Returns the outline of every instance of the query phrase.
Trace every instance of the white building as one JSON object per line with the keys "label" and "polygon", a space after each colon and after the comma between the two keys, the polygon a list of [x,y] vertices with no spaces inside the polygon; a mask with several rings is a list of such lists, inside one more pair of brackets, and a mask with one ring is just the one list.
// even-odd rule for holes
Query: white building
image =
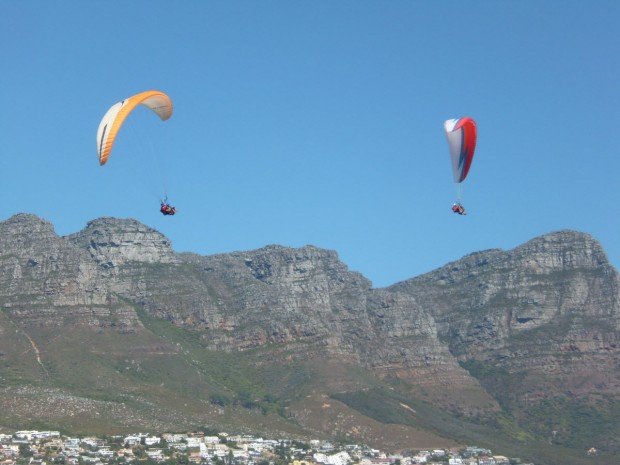
{"label": "white building", "polygon": [[136,435],[137,436],[128,436],[124,438],[124,444],[128,446],[132,446],[137,445],[141,443],[141,437]]}
{"label": "white building", "polygon": [[258,452],[262,452],[265,450],[265,446],[264,443],[260,442],[255,442],[247,444],[246,450],[253,450]]}
{"label": "white building", "polygon": [[57,438],[61,437],[60,436],[60,432],[58,431],[41,431],[36,433],[34,437],[38,439]]}
{"label": "white building", "polygon": [[188,437],[187,440],[187,447],[190,448],[196,448],[200,447],[200,443],[201,443],[203,438],[197,437]]}
{"label": "white building", "polygon": [[188,435],[186,434],[179,434],[167,433],[162,435],[162,436],[167,442],[172,443],[178,443],[182,441],[187,439]]}
{"label": "white building", "polygon": [[19,455],[19,445],[13,444],[14,445],[8,444],[9,445],[5,444],[6,445],[0,445],[0,456],[9,457],[13,457]]}
{"label": "white building", "polygon": [[315,453],[313,456],[314,460],[317,462],[323,463],[327,465],[346,465],[353,460],[347,452],[339,452],[339,453],[328,455],[321,453]]}
{"label": "white building", "polygon": [[157,444],[159,444],[161,440],[159,437],[154,436],[152,437],[146,437],[145,440],[145,445],[150,446]]}
{"label": "white building", "polygon": [[186,443],[178,442],[169,442],[168,445],[170,448],[181,451],[186,451],[187,449],[187,445]]}
{"label": "white building", "polygon": [[96,448],[101,447],[104,445],[104,441],[98,438],[92,437],[89,437],[82,439],[81,442],[91,447]]}
{"label": "white building", "polygon": [[76,456],[79,455],[80,447],[80,439],[76,438],[68,438],[63,441],[63,448],[65,452],[66,455],[72,455]]}
{"label": "white building", "polygon": [[238,459],[242,459],[247,461],[249,459],[249,455],[247,451],[243,450],[232,450],[233,456],[234,458]]}
{"label": "white building", "polygon": [[148,457],[154,460],[163,460],[164,458],[163,452],[162,449],[149,449],[145,451]]}
{"label": "white building", "polygon": [[98,457],[92,457],[84,455],[85,456],[81,456],[81,458],[84,462],[93,463],[98,462],[96,463],[101,463]]}

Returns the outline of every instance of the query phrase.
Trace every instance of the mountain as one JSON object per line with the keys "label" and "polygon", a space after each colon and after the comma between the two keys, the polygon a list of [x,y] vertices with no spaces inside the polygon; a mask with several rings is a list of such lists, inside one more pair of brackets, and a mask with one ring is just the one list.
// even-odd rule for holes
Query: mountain
{"label": "mountain", "polygon": [[[474,443],[544,463],[596,463],[618,453],[618,344],[620,303],[619,278],[598,242],[584,233],[563,231],[542,236],[510,251],[492,250],[473,254],[430,273],[381,289],[374,289],[368,279],[346,267],[334,252],[311,246],[296,249],[272,245],[253,251],[206,256],[174,252],[167,237],[135,220],[108,218],[93,220],[80,232],[64,237],[57,236],[51,224],[35,216],[20,214],[0,224],[0,427],[13,428],[44,426],[75,432],[100,432],[214,427],[361,441],[392,449],[438,447]],[[584,449],[595,446],[602,452],[598,458],[585,458]]]}
{"label": "mountain", "polygon": [[524,395],[543,398],[561,392],[577,396],[618,394],[618,359],[608,355],[617,353],[618,335],[620,328],[620,281],[599,243],[588,235],[571,231],[562,231],[534,239],[511,251],[492,250],[473,254],[425,275],[390,286],[390,290],[416,296],[420,304],[431,313],[436,323],[440,339],[448,345],[451,353],[463,362],[480,363],[514,374],[520,373],[528,378],[522,384]]}

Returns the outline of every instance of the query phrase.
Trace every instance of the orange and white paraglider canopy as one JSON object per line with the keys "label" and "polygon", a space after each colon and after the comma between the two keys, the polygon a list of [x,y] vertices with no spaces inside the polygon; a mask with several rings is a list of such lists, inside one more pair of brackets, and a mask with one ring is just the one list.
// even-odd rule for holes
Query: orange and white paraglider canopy
{"label": "orange and white paraglider canopy", "polygon": [[137,106],[141,104],[149,108],[153,111],[164,121],[170,118],[173,112],[173,105],[171,100],[165,93],[158,91],[152,90],[137,94],[113,105],[106,113],[100,123],[97,133],[97,148],[100,165],[104,165],[108,160],[117,135],[121,127],[129,115]]}

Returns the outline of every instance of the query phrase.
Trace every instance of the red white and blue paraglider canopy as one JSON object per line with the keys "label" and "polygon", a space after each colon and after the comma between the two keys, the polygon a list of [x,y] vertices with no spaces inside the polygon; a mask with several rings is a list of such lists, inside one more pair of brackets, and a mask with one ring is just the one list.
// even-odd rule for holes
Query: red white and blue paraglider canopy
{"label": "red white and blue paraglider canopy", "polygon": [[461,183],[467,177],[473,158],[476,145],[477,133],[475,121],[470,116],[457,119],[452,119],[445,121],[444,127],[449,146],[454,179],[454,183]]}

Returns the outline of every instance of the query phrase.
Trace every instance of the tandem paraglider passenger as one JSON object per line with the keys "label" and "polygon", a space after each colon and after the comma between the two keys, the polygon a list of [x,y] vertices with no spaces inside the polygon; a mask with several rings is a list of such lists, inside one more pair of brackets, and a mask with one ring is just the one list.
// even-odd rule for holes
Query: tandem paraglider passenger
{"label": "tandem paraglider passenger", "polygon": [[160,212],[164,215],[166,216],[170,216],[175,215],[176,211],[176,207],[172,206],[168,204],[167,200],[165,200],[161,202]]}
{"label": "tandem paraglider passenger", "polygon": [[462,204],[458,203],[454,203],[452,207],[452,211],[460,215],[466,215],[466,212]]}

